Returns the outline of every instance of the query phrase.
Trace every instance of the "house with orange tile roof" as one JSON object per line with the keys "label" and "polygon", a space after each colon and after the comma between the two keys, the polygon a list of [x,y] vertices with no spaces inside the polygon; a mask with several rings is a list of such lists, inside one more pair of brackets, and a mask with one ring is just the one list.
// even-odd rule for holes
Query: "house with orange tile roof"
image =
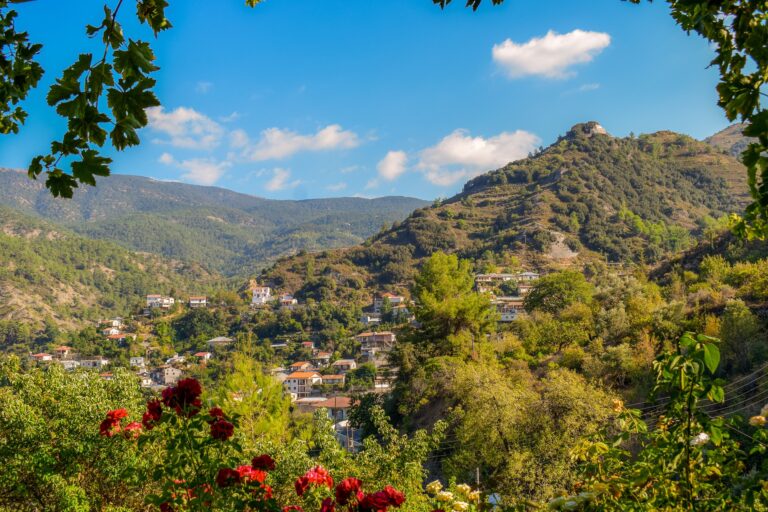
{"label": "house with orange tile roof", "polygon": [[283,383],[285,390],[297,399],[302,398],[306,398],[312,394],[314,386],[322,384],[322,378],[319,373],[310,371],[295,371],[287,376]]}

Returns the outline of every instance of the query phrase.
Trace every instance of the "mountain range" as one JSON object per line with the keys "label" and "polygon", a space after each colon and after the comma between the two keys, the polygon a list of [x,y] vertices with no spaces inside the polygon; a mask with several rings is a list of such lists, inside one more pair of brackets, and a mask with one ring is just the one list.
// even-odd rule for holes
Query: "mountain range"
{"label": "mountain range", "polygon": [[312,199],[297,201],[265,199],[220,188],[161,181],[137,176],[115,175],[99,181],[98,186],[79,188],[71,200],[53,198],[40,182],[30,180],[24,173],[0,168],[0,204],[55,223],[91,239],[110,240],[129,249],[200,264],[225,276],[246,275],[267,265],[277,257],[305,250],[310,251],[353,245],[361,242],[384,225],[402,219],[416,208],[428,203],[422,200],[406,197]]}
{"label": "mountain range", "polygon": [[[577,125],[543,151],[470,180],[460,193],[438,204],[416,210],[407,219],[377,233],[362,246],[284,258],[260,276],[260,281],[301,297],[323,295],[320,285],[333,291],[323,293],[341,301],[360,300],[372,290],[391,289],[405,291],[420,261],[438,249],[475,260],[477,266],[521,266],[539,270],[607,263],[655,264],[694,245],[704,232],[729,213],[740,212],[749,200],[743,165],[728,152],[687,136],[667,131],[626,138],[612,137],[596,121]],[[314,276],[307,275],[307,268],[315,269]]]}

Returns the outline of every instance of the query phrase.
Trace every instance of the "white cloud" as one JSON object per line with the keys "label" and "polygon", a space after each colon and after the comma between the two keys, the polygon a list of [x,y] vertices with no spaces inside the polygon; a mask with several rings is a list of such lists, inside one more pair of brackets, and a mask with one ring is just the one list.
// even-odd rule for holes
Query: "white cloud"
{"label": "white cloud", "polygon": [[277,128],[270,128],[262,131],[261,136],[257,143],[246,150],[246,156],[253,161],[259,161],[285,158],[297,153],[305,151],[322,151],[357,147],[360,143],[358,135],[351,131],[343,130],[340,125],[334,124],[320,129],[314,134],[304,135],[288,130]]}
{"label": "white cloud", "polygon": [[379,187],[379,180],[374,178],[374,179],[369,180],[366,184],[364,188],[366,190],[374,189]]}
{"label": "white cloud", "polygon": [[195,91],[201,94],[205,94],[211,90],[213,86],[214,85],[210,82],[206,81],[200,81],[196,83],[195,87]]}
{"label": "white cloud", "polygon": [[231,166],[231,162],[225,161],[218,161],[211,159],[189,159],[177,161],[170,153],[164,152],[157,160],[164,165],[173,165],[185,171],[181,176],[182,179],[200,185],[213,185],[222,177],[226,170]]}
{"label": "white cloud", "polygon": [[362,169],[363,168],[359,165],[351,165],[340,169],[339,173],[346,174],[351,173]]}
{"label": "white cloud", "polygon": [[291,174],[289,170],[281,168],[275,168],[272,172],[272,177],[265,186],[266,190],[271,191],[278,191],[296,187],[302,182],[298,180],[289,181]]}
{"label": "white cloud", "polygon": [[341,182],[333,184],[327,186],[326,189],[330,191],[339,191],[343,190],[347,188],[347,183],[345,182]]}
{"label": "white cloud", "polygon": [[383,159],[377,164],[378,175],[385,179],[391,181],[397,178],[405,171],[408,158],[407,154],[403,151],[389,151]]}
{"label": "white cloud", "polygon": [[594,91],[600,88],[602,86],[598,83],[587,83],[589,84],[584,84],[579,87],[578,90],[580,92],[587,92]]}
{"label": "white cloud", "polygon": [[150,107],[146,110],[149,120],[149,127],[166,135],[169,139],[156,139],[152,142],[164,144],[169,144],[173,147],[208,150],[212,149],[219,145],[220,140],[223,134],[223,130],[219,124],[191,108],[181,107],[169,112],[165,112],[164,107]]}
{"label": "white cloud", "polygon": [[241,129],[237,129],[229,132],[230,147],[235,148],[242,148],[246,147],[250,143],[250,139],[245,131]]}
{"label": "white cloud", "polygon": [[420,151],[417,167],[431,183],[442,186],[449,186],[460,180],[500,167],[508,163],[526,157],[541,141],[535,134],[521,130],[510,132],[503,132],[490,138],[474,137],[464,130],[455,130],[435,145]]}
{"label": "white cloud", "polygon": [[503,68],[512,79],[531,75],[537,75],[555,79],[566,78],[575,74],[568,69],[574,65],[588,63],[605,48],[609,46],[611,39],[610,35],[606,33],[577,30],[564,34],[559,34],[550,30],[545,36],[538,38],[533,38],[524,43],[516,43],[508,39],[499,44],[494,45],[492,51],[493,60]]}
{"label": "white cloud", "polygon": [[236,111],[234,111],[228,115],[219,117],[218,120],[223,123],[227,123],[232,122],[242,117],[240,113]]}

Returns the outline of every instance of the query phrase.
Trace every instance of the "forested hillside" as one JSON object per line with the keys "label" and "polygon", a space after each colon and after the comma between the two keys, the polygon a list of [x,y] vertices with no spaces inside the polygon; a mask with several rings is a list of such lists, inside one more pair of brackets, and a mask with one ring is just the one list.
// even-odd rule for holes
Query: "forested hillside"
{"label": "forested hillside", "polygon": [[416,208],[425,205],[425,201],[406,197],[313,199],[300,201],[269,200],[218,188],[159,181],[136,176],[116,175],[94,187],[84,187],[77,190],[72,201],[50,197],[42,183],[30,180],[23,173],[0,169],[0,203],[60,224],[90,238],[110,240],[131,249],[202,264],[211,269],[229,275],[244,274],[264,266],[276,257],[304,250],[319,250],[358,244],[386,224],[403,218]]}
{"label": "forested hillside", "polygon": [[0,307],[0,319],[26,323],[31,328],[40,328],[47,319],[60,326],[81,327],[108,315],[122,315],[134,310],[138,304],[143,304],[143,295],[150,293],[192,293],[212,286],[216,277],[199,265],[182,262],[153,255],[133,253],[111,242],[90,240],[44,221],[20,214],[2,206],[0,212],[0,294],[4,298]]}
{"label": "forested hillside", "polygon": [[[492,265],[508,263],[513,254],[518,265],[544,269],[598,262],[652,264],[689,247],[724,220],[725,215],[742,210],[748,199],[743,167],[734,157],[684,135],[666,131],[620,139],[605,133],[596,122],[577,125],[544,151],[473,179],[466,184],[462,192],[449,199],[415,211],[408,219],[376,234],[360,247],[284,259],[262,277],[264,281],[285,289],[302,293],[302,288],[317,287],[320,280],[337,295],[354,297],[360,288],[402,285],[410,279],[419,261],[439,249]],[[310,277],[306,268],[314,269]]]}

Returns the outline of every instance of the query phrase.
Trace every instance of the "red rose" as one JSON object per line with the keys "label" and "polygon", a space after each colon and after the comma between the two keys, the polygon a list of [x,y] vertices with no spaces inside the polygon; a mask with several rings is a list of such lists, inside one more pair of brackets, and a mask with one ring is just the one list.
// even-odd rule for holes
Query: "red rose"
{"label": "red rose", "polygon": [[225,419],[225,415],[222,409],[218,407],[214,407],[209,410],[208,414],[211,418],[212,419],[208,422],[212,424],[212,423],[219,419]]}
{"label": "red rose", "polygon": [[202,405],[199,397],[202,393],[202,389],[198,381],[192,378],[179,380],[176,387],[164,389],[162,393],[162,400],[163,404],[170,408],[174,408],[178,415],[185,415],[189,417],[196,415],[199,411]]}
{"label": "red rose", "polygon": [[390,497],[383,491],[379,491],[371,494],[365,494],[359,503],[359,510],[366,512],[386,512],[387,508],[390,504]]}
{"label": "red rose", "polygon": [[211,436],[213,439],[226,440],[233,436],[234,429],[234,425],[226,420],[220,419],[211,424],[210,430]]}
{"label": "red rose", "polygon": [[107,419],[113,420],[118,422],[122,419],[128,416],[127,410],[123,408],[119,409],[113,410],[108,411],[107,415]]}
{"label": "red rose", "polygon": [[338,504],[343,506],[348,504],[353,498],[357,499],[362,487],[362,483],[358,478],[348,477],[343,480],[336,486],[335,493],[336,500]]}
{"label": "red rose", "polygon": [[172,506],[168,503],[167,502],[160,504],[159,508],[161,512],[173,512],[174,510]]}
{"label": "red rose", "polygon": [[272,499],[273,495],[273,489],[268,485],[264,485],[260,488],[263,490],[264,494],[264,499],[267,500]]}
{"label": "red rose", "polygon": [[322,503],[321,505],[320,512],[335,512],[335,508],[333,500],[330,498],[325,498]]}
{"label": "red rose", "polygon": [[388,484],[382,491],[388,496],[390,505],[396,507],[400,507],[405,501],[405,495]]}
{"label": "red rose", "polygon": [[111,437],[120,431],[120,421],[107,418],[101,422],[99,429],[101,436]]}
{"label": "red rose", "polygon": [[243,482],[254,482],[263,483],[266,478],[266,473],[260,470],[254,468],[248,465],[238,466],[237,471],[240,477]]}
{"label": "red rose", "polygon": [[252,459],[252,467],[263,470],[268,471],[274,470],[276,466],[275,462],[268,454],[264,454],[259,456]]}
{"label": "red rose", "polygon": [[142,418],[142,422],[143,428],[150,431],[161,418],[162,414],[162,405],[160,401],[155,399],[147,402],[147,411],[143,414]]}
{"label": "red rose", "polygon": [[238,484],[240,483],[241,479],[239,472],[236,470],[228,468],[221,468],[218,473],[216,477],[216,482],[219,487],[223,488]]}
{"label": "red rose", "polygon": [[303,496],[304,492],[305,492],[309,485],[309,481],[306,475],[298,478],[295,482],[295,489],[296,493],[299,497]]}
{"label": "red rose", "polygon": [[142,428],[141,423],[133,421],[126,425],[123,430],[124,430],[126,436],[134,439],[138,438],[141,432]]}

